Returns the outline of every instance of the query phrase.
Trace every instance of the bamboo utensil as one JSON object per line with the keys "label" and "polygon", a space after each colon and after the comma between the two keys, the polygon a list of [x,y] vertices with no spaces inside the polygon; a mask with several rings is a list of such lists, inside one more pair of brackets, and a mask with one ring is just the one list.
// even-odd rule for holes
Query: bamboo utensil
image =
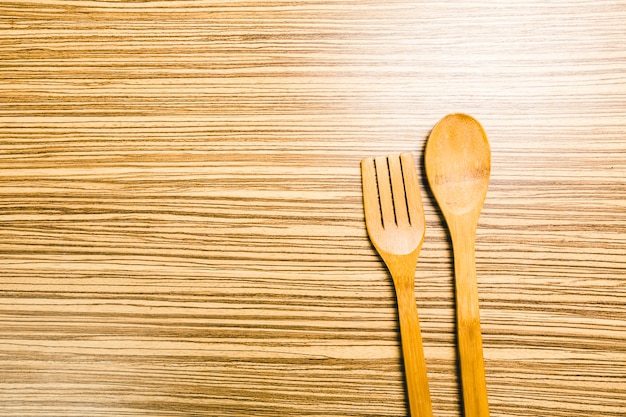
{"label": "bamboo utensil", "polygon": [[471,117],[463,114],[453,114],[445,117],[433,128],[427,143],[425,153],[425,168],[430,186],[444,216],[450,232],[453,247],[457,308],[456,313],[463,402],[466,417],[489,417],[489,412],[483,358],[475,264],[475,238],[478,221],[487,190],[490,171],[490,148],[485,132],[479,123]]}
{"label": "bamboo utensil", "polygon": [[409,153],[384,157],[369,158],[362,160],[361,165],[366,226],[370,239],[386,265],[393,279],[397,299],[407,390],[411,417],[432,417],[432,408],[414,290],[414,277],[419,253],[423,242],[425,227],[424,215],[413,155]]}

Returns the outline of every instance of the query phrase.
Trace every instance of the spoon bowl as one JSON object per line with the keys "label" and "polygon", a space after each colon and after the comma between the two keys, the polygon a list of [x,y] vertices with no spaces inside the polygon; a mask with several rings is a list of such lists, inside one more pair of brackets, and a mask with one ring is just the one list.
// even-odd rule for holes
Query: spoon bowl
{"label": "spoon bowl", "polygon": [[425,151],[426,170],[431,189],[444,215],[448,219],[451,214],[460,215],[472,212],[478,218],[486,195],[490,172],[490,149],[487,137],[481,125],[473,118],[464,114],[453,114],[445,117],[434,127],[430,135]]}

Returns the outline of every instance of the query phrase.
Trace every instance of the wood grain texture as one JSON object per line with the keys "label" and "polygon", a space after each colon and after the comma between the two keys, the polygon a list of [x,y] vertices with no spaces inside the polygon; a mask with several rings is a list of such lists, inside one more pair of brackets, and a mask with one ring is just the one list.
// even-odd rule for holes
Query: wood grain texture
{"label": "wood grain texture", "polygon": [[[412,151],[419,163],[430,128],[445,114],[462,111],[476,117],[486,130],[492,149],[491,183],[477,232],[477,270],[489,405],[492,416],[622,417],[626,410],[626,1],[425,2],[389,1],[21,1],[0,2],[0,416],[405,416],[407,411],[392,281],[366,236],[358,162],[366,156]],[[431,194],[425,194],[426,236],[416,274],[416,291],[435,416],[460,416],[454,329],[454,297],[450,242]]]}

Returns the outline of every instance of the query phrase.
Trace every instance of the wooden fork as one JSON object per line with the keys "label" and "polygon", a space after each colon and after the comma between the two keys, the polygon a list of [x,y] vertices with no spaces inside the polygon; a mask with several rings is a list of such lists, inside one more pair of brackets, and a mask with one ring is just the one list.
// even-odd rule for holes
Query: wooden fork
{"label": "wooden fork", "polygon": [[361,166],[366,226],[371,241],[385,263],[393,279],[397,299],[407,390],[411,417],[433,417],[432,408],[414,290],[414,277],[418,256],[424,239],[425,223],[423,209],[414,160],[412,153],[404,153],[387,156],[362,159]]}

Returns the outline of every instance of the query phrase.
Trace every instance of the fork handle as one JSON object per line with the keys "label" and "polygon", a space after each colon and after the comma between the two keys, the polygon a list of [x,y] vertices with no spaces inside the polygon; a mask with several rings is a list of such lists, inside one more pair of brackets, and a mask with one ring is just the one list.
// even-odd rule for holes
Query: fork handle
{"label": "fork handle", "polygon": [[408,280],[395,284],[398,307],[399,320],[407,390],[411,417],[433,417],[431,400],[422,341],[414,290],[413,277]]}

